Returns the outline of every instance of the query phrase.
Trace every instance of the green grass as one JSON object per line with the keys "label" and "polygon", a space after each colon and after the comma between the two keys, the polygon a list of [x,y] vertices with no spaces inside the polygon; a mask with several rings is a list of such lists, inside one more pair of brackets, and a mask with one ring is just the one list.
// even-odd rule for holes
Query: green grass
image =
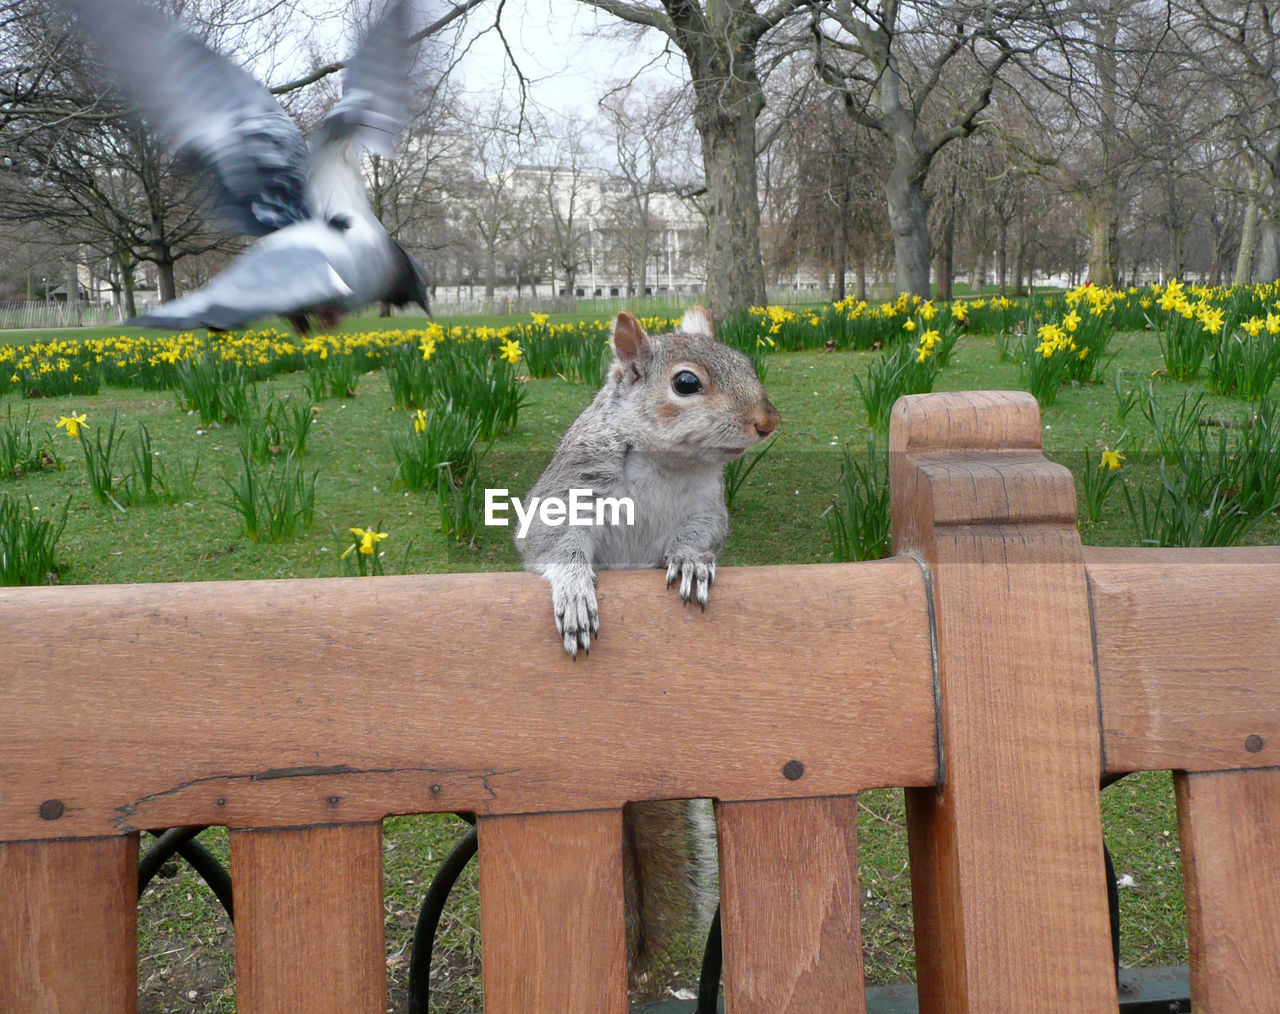
{"label": "green grass", "polygon": [[[382,372],[361,376],[356,397],[322,400],[300,464],[318,471],[315,527],[281,543],[251,542],[233,511],[219,502],[242,465],[235,426],[200,424],[198,416],[180,411],[174,393],[104,387],[99,395],[9,403],[49,431],[59,416],[84,411],[91,426],[104,427],[117,412],[120,430],[130,437],[145,422],[159,460],[171,474],[201,466],[184,497],[121,508],[92,498],[79,447],[57,431],[63,470],[48,468],[0,480],[0,490],[29,499],[47,517],[71,502],[57,558],[63,583],[106,583],[335,576],[349,573],[339,554],[350,544],[350,527],[376,527],[389,535],[381,545],[386,573],[519,569],[507,528],[481,532],[473,545],[442,537],[433,493],[410,492],[396,482],[390,433],[408,425],[408,412],[395,408]],[[770,354],[767,387],[784,420],[777,447],[762,460],[737,495],[724,565],[814,563],[833,559],[824,515],[839,481],[842,445],[865,457],[869,429],[853,381],[880,352],[809,352]],[[1160,965],[1185,960],[1185,935],[1176,824],[1168,775],[1132,776],[1103,795],[1103,813],[1118,872],[1133,877],[1135,886],[1122,891],[1124,962]],[[143,898],[140,973],[144,1011],[232,1011],[230,929],[200,881],[182,865]],[[1043,414],[1045,453],[1067,464],[1123,442],[1132,449],[1123,474],[1129,481],[1156,482],[1149,426],[1138,409],[1119,422],[1111,372],[1173,403],[1191,386],[1151,375],[1163,365],[1153,334],[1127,333],[1112,340],[1118,357],[1101,384],[1066,387]],[[902,793],[887,790],[863,795],[859,830],[867,976],[871,983],[899,982],[914,976]],[[462,827],[453,817],[389,819],[385,825],[388,964],[394,1003],[401,1004],[412,929],[423,890]],[[531,382],[516,431],[497,438],[479,466],[483,483],[522,493],[532,485],[565,428],[594,393],[587,387],[551,378]],[[434,1009],[449,1014],[478,1009],[478,914],[473,867],[447,914]],[[994,337],[962,337],[934,389],[1019,388],[1018,367],[999,361]],[[1112,495],[1096,524],[1081,524],[1087,544],[1132,545],[1137,538],[1120,496]],[[686,941],[670,972],[670,982],[695,983],[698,941]],[[1208,394],[1202,411],[1211,418],[1240,419],[1246,407],[1237,400]],[[259,382],[273,393],[304,397],[304,373]],[[1273,514],[1250,531],[1249,542],[1280,543],[1280,521]],[[214,848],[224,848],[225,836],[213,830]]]}

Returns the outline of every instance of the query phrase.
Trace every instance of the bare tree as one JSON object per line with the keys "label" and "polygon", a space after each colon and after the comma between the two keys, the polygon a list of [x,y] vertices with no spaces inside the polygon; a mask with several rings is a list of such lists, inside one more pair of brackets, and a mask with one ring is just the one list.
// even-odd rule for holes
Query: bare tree
{"label": "bare tree", "polygon": [[814,5],[815,64],[822,79],[840,91],[848,114],[854,121],[881,133],[891,143],[894,159],[884,190],[894,242],[896,285],[900,290],[929,296],[930,243],[926,182],[933,159],[946,144],[973,133],[990,98],[998,73],[1015,52],[1006,32],[1027,5],[960,2],[844,0]]}
{"label": "bare tree", "polygon": [[537,227],[542,237],[542,247],[551,271],[553,293],[558,278],[566,295],[572,297],[576,291],[578,273],[588,254],[588,218],[598,211],[598,193],[601,176],[598,167],[598,153],[590,142],[587,124],[577,117],[548,115],[542,118],[539,128],[540,139],[539,159],[546,169],[538,183],[538,193],[534,203],[537,213]]}
{"label": "bare tree", "polygon": [[701,142],[708,227],[708,299],[713,314],[719,317],[765,300],[764,272],[760,254],[760,214],[756,159],[756,121],[765,101],[755,60],[762,42],[771,31],[801,8],[805,0],[774,0],[768,3],[752,0],[582,0],[625,21],[663,32],[682,53],[688,64],[694,98],[694,120]]}
{"label": "bare tree", "polygon": [[529,228],[535,212],[528,182],[522,180],[520,171],[523,152],[518,124],[510,119],[498,102],[485,107],[472,109],[466,117],[473,126],[467,137],[466,169],[461,169],[448,188],[452,203],[461,219],[476,237],[483,252],[484,295],[487,300],[494,299],[499,272],[499,252]]}
{"label": "bare tree", "polygon": [[887,241],[888,229],[884,211],[883,191],[890,155],[882,137],[851,121],[829,90],[812,96],[791,110],[768,153],[764,243],[767,265],[779,277],[809,268],[830,276],[835,300],[846,298],[846,276],[851,268],[856,274],[859,298],[866,298],[868,274],[872,265],[879,262]]}
{"label": "bare tree", "polygon": [[648,282],[648,268],[656,239],[668,224],[657,212],[656,199],[659,194],[670,194],[678,190],[676,175],[685,158],[681,135],[688,111],[685,93],[680,88],[649,92],[633,84],[615,88],[600,104],[603,115],[602,130],[616,166],[615,187],[618,199],[610,202],[611,229],[617,254],[625,269],[628,289],[642,295]]}
{"label": "bare tree", "polygon": [[[1280,16],[1275,5],[1264,0],[1177,0],[1171,4],[1173,11],[1172,27],[1195,62],[1194,85],[1218,90],[1224,102],[1223,122],[1246,157],[1248,167],[1256,182],[1249,193],[1261,218],[1257,254],[1251,276],[1258,281],[1280,279]],[[1241,256],[1250,257],[1253,240],[1248,243]]]}

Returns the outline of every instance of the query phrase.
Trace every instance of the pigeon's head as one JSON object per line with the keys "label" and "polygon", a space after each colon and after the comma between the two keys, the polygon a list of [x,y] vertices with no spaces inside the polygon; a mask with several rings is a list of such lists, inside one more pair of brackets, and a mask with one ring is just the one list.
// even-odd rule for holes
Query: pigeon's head
{"label": "pigeon's head", "polygon": [[393,244],[399,255],[399,268],[387,297],[388,301],[397,306],[404,306],[410,303],[415,303],[422,307],[428,316],[431,316],[426,268],[398,244]]}

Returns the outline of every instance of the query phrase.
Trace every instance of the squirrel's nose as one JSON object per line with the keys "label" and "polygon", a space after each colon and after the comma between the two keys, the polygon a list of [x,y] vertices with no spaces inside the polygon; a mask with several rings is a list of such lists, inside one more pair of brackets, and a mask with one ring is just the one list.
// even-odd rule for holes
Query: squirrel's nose
{"label": "squirrel's nose", "polygon": [[752,420],[753,426],[760,438],[766,437],[780,426],[780,416],[777,410],[766,398],[762,403],[757,409]]}

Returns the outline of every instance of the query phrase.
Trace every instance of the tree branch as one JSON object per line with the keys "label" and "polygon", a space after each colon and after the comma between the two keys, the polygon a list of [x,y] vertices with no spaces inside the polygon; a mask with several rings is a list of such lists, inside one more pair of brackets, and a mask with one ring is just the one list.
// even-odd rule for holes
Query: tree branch
{"label": "tree branch", "polygon": [[[443,16],[410,37],[410,45],[419,43],[424,39],[439,32],[453,22],[484,2],[484,0],[463,0]],[[314,83],[345,68],[346,60],[326,64],[295,80],[267,89],[273,94],[279,95],[295,91]]]}

